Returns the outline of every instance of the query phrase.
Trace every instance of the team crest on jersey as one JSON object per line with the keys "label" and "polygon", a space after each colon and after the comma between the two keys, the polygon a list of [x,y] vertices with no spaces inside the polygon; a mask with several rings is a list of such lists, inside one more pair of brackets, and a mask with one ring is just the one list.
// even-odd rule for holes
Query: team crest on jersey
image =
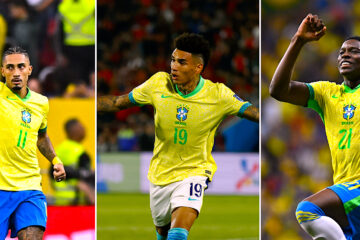
{"label": "team crest on jersey", "polygon": [[22,121],[26,123],[27,124],[31,122],[31,115],[27,110],[23,110],[22,112],[21,110],[22,117]]}
{"label": "team crest on jersey", "polygon": [[187,115],[189,111],[189,108],[185,105],[179,105],[181,106],[177,106],[177,113],[176,118],[181,122],[186,120],[187,119]]}
{"label": "team crest on jersey", "polygon": [[349,119],[353,118],[355,111],[356,107],[354,105],[350,104],[343,107],[343,118],[346,120],[351,120]]}

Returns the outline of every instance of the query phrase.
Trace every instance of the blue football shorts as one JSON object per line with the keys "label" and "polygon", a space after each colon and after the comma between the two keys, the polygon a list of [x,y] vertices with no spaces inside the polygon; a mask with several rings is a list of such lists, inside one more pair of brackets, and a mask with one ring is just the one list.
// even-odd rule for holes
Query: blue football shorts
{"label": "blue football shorts", "polygon": [[13,238],[17,236],[18,231],[24,228],[31,226],[39,226],[45,230],[47,218],[47,210],[46,198],[44,194],[40,191],[33,190],[19,191],[6,191],[0,190],[0,239],[4,239],[7,235],[9,229],[11,229],[11,237]]}
{"label": "blue football shorts", "polygon": [[360,239],[360,180],[356,181],[338,184],[328,187],[328,188],[332,190],[339,196],[343,203],[344,208],[350,225],[350,231],[344,231],[346,236],[347,240],[351,240]]}

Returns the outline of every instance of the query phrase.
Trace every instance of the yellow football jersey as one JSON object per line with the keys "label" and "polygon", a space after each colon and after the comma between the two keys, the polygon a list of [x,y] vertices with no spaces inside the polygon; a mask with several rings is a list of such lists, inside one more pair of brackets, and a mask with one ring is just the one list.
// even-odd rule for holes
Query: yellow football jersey
{"label": "yellow football jersey", "polygon": [[2,81],[0,84],[0,119],[1,123],[0,134],[0,189],[9,191],[28,190],[42,190],[41,185],[41,176],[36,151],[37,147],[38,131],[46,131],[47,121],[47,116],[49,108],[47,98],[41,95],[29,90],[27,96],[22,99],[11,91]]}
{"label": "yellow football jersey", "polygon": [[319,113],[324,123],[327,137],[330,148],[332,159],[332,165],[334,173],[333,178],[335,184],[352,181],[360,179],[360,113],[358,113],[359,109],[356,107],[360,106],[360,85],[353,89],[352,89],[345,85],[338,85],[334,83],[323,81],[307,84],[310,91],[310,97],[308,103],[308,107],[312,108]]}
{"label": "yellow football jersey", "polygon": [[172,82],[169,74],[164,72],[158,72],[141,85],[136,88],[129,94],[129,98],[133,103],[143,105],[148,104],[153,106],[155,110],[155,139],[154,150],[148,174],[149,181],[157,185],[165,185],[174,182],[179,181],[191,176],[207,176],[211,180],[213,175],[217,168],[214,160],[211,154],[214,142],[214,136],[217,128],[223,119],[228,115],[237,115],[242,116],[243,113],[251,104],[240,99],[236,94],[223,84],[214,83],[201,77],[197,87],[194,91],[187,95],[183,95]]}

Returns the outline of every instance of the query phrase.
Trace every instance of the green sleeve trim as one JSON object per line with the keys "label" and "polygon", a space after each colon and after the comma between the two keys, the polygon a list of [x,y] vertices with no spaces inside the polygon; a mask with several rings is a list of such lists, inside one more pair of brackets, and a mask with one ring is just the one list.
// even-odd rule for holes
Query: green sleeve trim
{"label": "green sleeve trim", "polygon": [[314,90],[312,86],[310,84],[306,83],[307,86],[309,90],[310,96],[309,95],[309,100],[312,99],[310,100],[314,100]]}
{"label": "green sleeve trim", "polygon": [[141,104],[137,103],[133,96],[133,91],[131,91],[128,95],[130,102],[134,104],[135,105],[140,106],[144,106]]}
{"label": "green sleeve trim", "polygon": [[245,104],[241,106],[240,110],[238,112],[237,116],[242,117],[243,117],[243,115],[245,111],[248,107],[252,106],[252,104],[248,102],[245,103]]}
{"label": "green sleeve trim", "polygon": [[42,129],[38,129],[40,130],[37,132],[42,133],[43,133],[47,131],[47,125],[46,127]]}
{"label": "green sleeve trim", "polygon": [[179,95],[184,98],[188,98],[195,95],[196,94],[201,90],[203,86],[205,81],[204,80],[200,74],[200,79],[198,84],[196,88],[190,93],[186,95],[180,92],[176,84],[175,86],[176,90]]}
{"label": "green sleeve trim", "polygon": [[348,214],[360,205],[360,196],[359,196],[355,198],[350,200],[350,201],[344,203],[344,205],[345,213]]}
{"label": "green sleeve trim", "polygon": [[307,103],[307,107],[312,109],[317,112],[320,116],[323,122],[324,122],[324,114],[321,108],[316,100],[315,101],[314,91],[313,87],[309,84],[308,83],[306,84],[309,90],[310,94],[309,99]]}

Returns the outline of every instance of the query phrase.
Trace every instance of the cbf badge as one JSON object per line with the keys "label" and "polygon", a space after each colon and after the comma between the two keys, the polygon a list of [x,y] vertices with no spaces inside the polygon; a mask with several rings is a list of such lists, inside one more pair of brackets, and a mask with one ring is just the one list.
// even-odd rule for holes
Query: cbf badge
{"label": "cbf badge", "polygon": [[177,113],[176,117],[180,122],[181,120],[181,122],[186,120],[187,119],[187,115],[189,111],[189,108],[185,105],[179,105],[181,106],[177,106]]}
{"label": "cbf badge", "polygon": [[27,124],[31,122],[31,115],[27,110],[23,110],[22,112],[21,110],[22,117],[22,121]]}
{"label": "cbf badge", "polygon": [[354,105],[350,104],[351,105],[347,105],[343,107],[343,118],[346,120],[351,120],[349,119],[353,118],[356,107]]}

